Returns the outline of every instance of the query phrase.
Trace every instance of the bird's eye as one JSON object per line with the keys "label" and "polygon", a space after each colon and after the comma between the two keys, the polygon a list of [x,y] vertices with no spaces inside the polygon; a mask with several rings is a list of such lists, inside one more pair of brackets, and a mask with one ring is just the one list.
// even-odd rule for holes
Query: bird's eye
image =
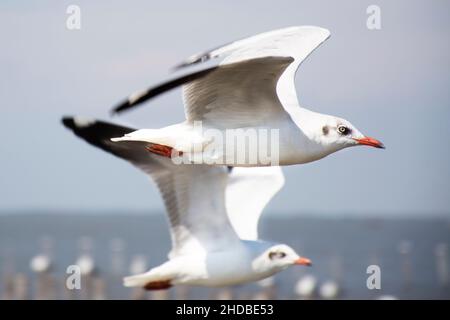
{"label": "bird's eye", "polygon": [[269,257],[271,260],[284,258],[287,255],[283,252],[279,251],[274,251],[276,252],[271,252],[269,253]]}
{"label": "bird's eye", "polygon": [[338,126],[338,129],[337,127],[339,133],[343,135],[347,135],[351,133],[351,129],[348,128],[348,127],[341,125],[342,126]]}

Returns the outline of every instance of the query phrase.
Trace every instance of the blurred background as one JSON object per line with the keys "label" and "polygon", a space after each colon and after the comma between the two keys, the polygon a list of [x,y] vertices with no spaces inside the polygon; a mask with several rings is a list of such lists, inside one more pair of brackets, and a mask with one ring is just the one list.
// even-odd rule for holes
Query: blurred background
{"label": "blurred background", "polygon": [[[5,299],[208,298],[370,298],[450,298],[449,277],[450,209],[450,93],[449,1],[411,1],[249,1],[232,5],[225,1],[154,2],[142,1],[80,1],[46,1],[3,1],[0,5],[0,35],[3,45],[0,51],[1,138],[0,221],[0,297]],[[79,115],[107,119],[110,108],[130,93],[176,76],[169,69],[190,55],[246,36],[293,25],[316,25],[330,29],[332,36],[303,63],[297,74],[296,84],[301,105],[313,110],[347,118],[363,132],[384,142],[388,149],[350,148],[313,163],[299,166],[285,167],[286,185],[267,208],[261,226],[261,238],[287,243],[315,262],[312,268],[290,269],[262,283],[221,290],[177,289],[150,294],[122,288],[122,275],[139,272],[164,261],[170,245],[162,201],[156,189],[145,176],[124,162],[93,148],[75,137],[59,123],[62,115]],[[148,106],[111,120],[136,127],[156,128],[184,120],[180,90],[175,90],[151,102]],[[85,290],[64,290],[67,266],[75,263],[83,267]],[[381,290],[368,290],[366,268],[373,263],[381,267]],[[381,15],[381,30],[371,30],[366,26],[368,5],[378,5]],[[66,26],[69,5],[77,5],[81,11],[81,30],[69,30]]]}

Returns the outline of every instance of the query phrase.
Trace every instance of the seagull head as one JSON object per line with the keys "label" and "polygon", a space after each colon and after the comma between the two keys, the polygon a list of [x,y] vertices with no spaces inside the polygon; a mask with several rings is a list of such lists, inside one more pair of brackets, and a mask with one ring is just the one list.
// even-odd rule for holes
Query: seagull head
{"label": "seagull head", "polygon": [[356,146],[367,146],[384,149],[383,143],[376,139],[364,135],[354,126],[348,120],[332,116],[324,115],[315,122],[319,125],[314,128],[314,140],[324,147],[327,154],[329,154],[347,147]]}
{"label": "seagull head", "polygon": [[254,260],[259,266],[261,268],[267,269],[276,272],[280,271],[290,266],[295,265],[310,266],[312,265],[311,261],[307,258],[299,256],[292,248],[287,245],[283,244],[277,244],[271,246],[267,249]]}

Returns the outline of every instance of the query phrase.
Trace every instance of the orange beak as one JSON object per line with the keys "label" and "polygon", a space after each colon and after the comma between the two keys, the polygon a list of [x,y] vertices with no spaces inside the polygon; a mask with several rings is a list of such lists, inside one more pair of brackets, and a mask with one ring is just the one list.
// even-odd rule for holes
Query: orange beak
{"label": "orange beak", "polygon": [[312,264],[311,260],[307,258],[303,257],[301,257],[296,260],[295,260],[294,264],[299,265],[311,266]]}
{"label": "orange beak", "polygon": [[385,149],[385,147],[383,143],[376,139],[369,137],[364,137],[359,139],[355,138],[354,140],[358,142],[358,144],[363,145],[371,146],[377,148]]}

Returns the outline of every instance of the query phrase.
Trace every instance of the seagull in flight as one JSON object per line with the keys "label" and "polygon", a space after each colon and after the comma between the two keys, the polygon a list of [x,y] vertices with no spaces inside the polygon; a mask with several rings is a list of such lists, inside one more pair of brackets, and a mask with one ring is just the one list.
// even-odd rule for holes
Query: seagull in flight
{"label": "seagull in flight", "polygon": [[[224,58],[218,65],[198,71],[192,72],[146,90],[133,94],[113,109],[113,114],[119,114],[132,109],[161,94],[182,85],[184,107],[186,118],[184,122],[157,129],[141,129],[112,138],[114,142],[133,141],[147,142],[146,150],[170,158],[182,157],[189,163],[214,164],[233,166],[256,166],[301,164],[315,161],[344,148],[363,145],[378,148],[384,148],[383,144],[376,139],[364,135],[348,121],[338,117],[315,112],[300,106],[297,97],[294,81],[296,72],[300,64],[321,44],[331,35],[327,29],[313,26],[295,26],[252,36],[191,57],[179,65],[176,69],[181,69],[207,61],[214,58]],[[235,139],[225,139],[230,132],[242,138],[257,137],[243,146],[236,146]],[[267,157],[259,156],[258,150],[263,149]],[[249,154],[258,156],[254,157],[245,156]]]}
{"label": "seagull in flight", "polygon": [[90,144],[128,161],[148,175],[156,184],[164,201],[168,217],[172,242],[172,249],[166,262],[144,273],[123,278],[126,287],[142,287],[149,290],[166,289],[174,285],[217,286],[228,286],[261,280],[294,265],[311,265],[311,260],[300,256],[288,245],[259,240],[257,230],[258,221],[265,206],[284,184],[284,177],[280,167],[275,166],[244,168],[229,168],[222,166],[200,165],[177,165],[169,158],[146,151],[147,142],[133,141],[112,142],[110,138],[127,134],[135,129],[97,120],[89,120],[76,117],[65,117],[61,122],[76,135]]}

